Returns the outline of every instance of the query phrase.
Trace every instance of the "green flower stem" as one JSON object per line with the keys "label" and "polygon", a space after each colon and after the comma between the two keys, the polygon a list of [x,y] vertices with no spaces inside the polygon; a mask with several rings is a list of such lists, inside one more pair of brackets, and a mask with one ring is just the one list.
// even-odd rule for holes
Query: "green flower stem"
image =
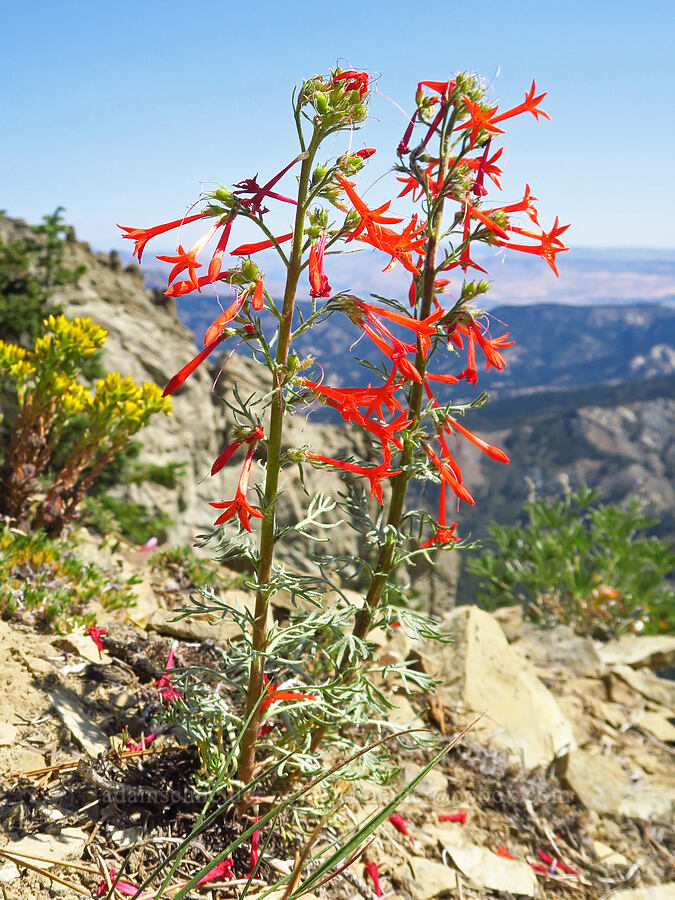
{"label": "green flower stem", "polygon": [[267,440],[267,460],[265,490],[263,509],[264,515],[261,526],[257,575],[258,588],[251,639],[252,655],[247,698],[246,717],[250,717],[242,739],[238,765],[238,778],[246,785],[252,780],[255,764],[255,752],[261,717],[259,699],[263,691],[264,662],[267,645],[267,624],[271,591],[267,586],[271,578],[275,539],[275,510],[281,465],[281,449],[283,426],[283,384],[291,340],[293,315],[298,282],[302,266],[302,249],[304,237],[304,222],[307,209],[309,180],[314,157],[321,138],[320,133],[315,129],[301,168],[292,248],[288,266],[275,363],[273,391]]}
{"label": "green flower stem", "polygon": [[[380,548],[375,571],[362,607],[355,617],[353,636],[364,640],[370,630],[375,613],[380,603],[384,589],[392,570],[396,545],[395,537],[390,537]],[[430,316],[433,301],[436,272],[436,261],[442,225],[444,201],[441,197],[432,211],[429,238],[424,262],[420,319]],[[410,477],[409,468],[413,460],[414,446],[412,441],[406,440],[399,463],[401,474],[392,478],[392,491],[386,523],[398,532],[404,512],[407,487]],[[423,383],[413,383],[408,400],[408,417],[412,420],[410,428],[413,432],[420,422],[423,396]],[[312,734],[311,751],[316,752],[327,730],[326,726],[321,725]],[[418,343],[415,365],[423,380],[426,367],[426,360]],[[346,677],[352,664],[351,654],[345,654],[339,668],[339,675]],[[444,140],[440,163],[440,171],[447,171],[448,143]]]}

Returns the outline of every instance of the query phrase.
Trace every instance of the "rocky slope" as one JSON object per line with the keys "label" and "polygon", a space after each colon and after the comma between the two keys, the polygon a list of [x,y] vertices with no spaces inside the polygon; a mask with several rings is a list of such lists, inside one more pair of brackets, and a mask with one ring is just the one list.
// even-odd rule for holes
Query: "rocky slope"
{"label": "rocky slope", "polygon": [[[212,464],[227,441],[232,419],[222,400],[237,382],[244,397],[253,390],[263,394],[268,389],[251,360],[236,356],[200,366],[173,397],[174,407],[171,417],[157,417],[137,436],[142,445],[140,461],[157,464],[178,463],[185,465],[178,489],[150,483],[117,486],[114,493],[125,502],[145,504],[150,510],[167,513],[174,524],[167,529],[171,543],[191,545],[197,535],[207,532],[218,514],[208,505],[211,500],[232,499],[239,475],[238,457],[213,479],[208,475]],[[87,270],[76,285],[58,289],[54,298],[68,316],[89,316],[109,332],[102,359],[106,370],[117,370],[139,381],[151,380],[162,386],[198,352],[191,332],[177,317],[175,303],[144,287],[139,268],[132,263],[123,269],[117,252],[93,254],[87,244],[69,240],[66,266],[86,265]],[[288,446],[309,445],[324,455],[337,456],[351,452],[367,453],[366,448],[359,445],[359,436],[338,425],[322,423],[296,416],[289,419],[284,438]],[[299,517],[307,497],[302,491],[296,469],[291,469],[283,484],[278,517],[282,523]],[[344,486],[338,474],[328,469],[316,470],[306,467],[306,486],[310,495],[319,491],[336,495]],[[358,556],[359,546],[351,530],[341,527],[330,531],[331,552],[347,552]],[[308,548],[304,541],[280,546],[282,556],[298,568],[306,567]],[[4,219],[0,221],[0,235],[6,240],[19,239],[28,232],[28,225],[18,220]],[[455,560],[448,560],[438,569],[444,597],[453,592]],[[260,469],[254,469],[251,484],[264,477]],[[423,594],[439,579],[423,582]],[[214,301],[211,320],[220,312]]]}
{"label": "rocky slope", "polygon": [[[409,659],[441,679],[437,695],[390,693],[392,724],[430,727],[443,743],[480,716],[474,727],[397,808],[409,836],[385,820],[363,856],[316,895],[324,900],[373,899],[364,863],[376,864],[384,893],[394,900],[430,900],[448,897],[481,900],[515,897],[635,900],[667,900],[673,896],[675,876],[674,684],[656,673],[675,662],[675,637],[628,637],[602,644],[579,636],[564,626],[546,632],[523,623],[519,608],[508,608],[493,616],[470,606],[446,615],[443,625],[455,636],[443,649],[411,641],[400,631],[372,633],[378,661]],[[170,621],[184,600],[172,578],[153,575],[152,558],[131,548],[111,550],[84,536],[82,550],[112,571],[139,574],[143,591],[138,607],[115,613],[97,610],[99,624],[107,627],[102,655],[82,634],[48,636],[20,623],[0,622],[0,832],[0,882],[11,900],[50,898],[49,876],[61,878],[87,895],[102,881],[96,860],[116,868],[129,853],[124,879],[138,885],[174,841],[192,827],[203,802],[193,793],[197,758],[162,719],[156,681],[173,646],[176,666],[219,666],[229,643],[240,634],[234,622]],[[402,771],[393,787],[345,791],[341,816],[318,840],[334,846],[338,836],[379,809],[430,760],[430,751],[396,749],[396,762]],[[304,840],[289,820],[269,848],[250,896],[256,896],[285,872]],[[189,851],[174,879],[183,882],[242,830],[239,821],[226,819],[207,831]],[[120,752],[125,728],[135,743],[151,732],[160,732],[150,748]],[[252,598],[244,589],[229,589],[228,600],[249,606]],[[245,876],[249,852],[235,855],[235,877]],[[227,881],[213,888],[220,897],[236,897]],[[59,895],[69,900],[79,894],[62,883]]]}

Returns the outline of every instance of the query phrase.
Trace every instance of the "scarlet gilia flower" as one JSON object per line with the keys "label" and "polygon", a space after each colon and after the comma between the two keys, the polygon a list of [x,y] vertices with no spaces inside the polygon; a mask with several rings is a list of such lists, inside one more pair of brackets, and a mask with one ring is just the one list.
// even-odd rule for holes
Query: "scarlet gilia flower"
{"label": "scarlet gilia flower", "polygon": [[[483,171],[483,175],[490,178],[497,188],[501,190],[501,186],[499,178],[502,174],[502,169],[495,165],[496,161],[500,158],[503,152],[503,148],[499,148],[490,159],[485,159],[485,153],[483,157],[475,158],[471,158],[465,157],[461,158],[461,164],[465,165],[476,172],[476,178],[478,181],[479,172]],[[456,158],[450,158],[449,162],[451,166],[456,162]],[[483,185],[484,181],[479,183]]]}
{"label": "scarlet gilia flower", "polygon": [[333,86],[339,82],[346,80],[348,82],[344,87],[345,91],[352,90],[358,91],[361,100],[367,94],[369,87],[369,75],[365,72],[358,72],[354,70],[347,70],[339,73],[332,76],[329,86]]}
{"label": "scarlet gilia flower", "polygon": [[122,235],[123,239],[130,239],[134,241],[134,245],[133,256],[137,257],[139,263],[141,262],[142,256],[145,246],[149,240],[156,236],[167,232],[181,226],[210,216],[210,213],[201,213],[190,216],[184,217],[180,219],[158,225],[151,228],[143,229],[117,225],[118,228],[126,233]]}
{"label": "scarlet gilia flower", "polygon": [[212,507],[223,510],[222,514],[215,520],[214,525],[220,525],[236,516],[239,520],[241,527],[250,532],[252,531],[249,516],[256,518],[263,518],[263,513],[247,502],[246,496],[250,478],[250,474],[255,446],[250,446],[244,462],[235,496],[232,501],[209,502]]}
{"label": "scarlet gilia flower", "polygon": [[92,640],[100,653],[104,651],[104,648],[101,637],[109,632],[104,628],[99,628],[95,623],[94,625],[85,627],[85,630]]}
{"label": "scarlet gilia flower", "polygon": [[[424,320],[419,319],[385,308],[372,305],[354,298],[350,299],[343,307],[347,315],[358,325],[363,328],[363,315],[369,321],[384,339],[392,341],[392,346],[397,347],[396,339],[382,321],[382,317],[416,333],[421,352],[425,358],[431,347],[431,337],[437,333],[436,322],[443,316],[444,312],[440,307]],[[416,352],[417,347],[409,344],[402,344],[410,352]]]}
{"label": "scarlet gilia flower", "polygon": [[262,309],[264,305],[264,296],[263,275],[259,273],[256,277],[256,282],[252,299],[252,306],[254,310],[258,311]]}
{"label": "scarlet gilia flower", "polygon": [[491,140],[490,138],[486,143],[483,155],[480,160],[475,179],[471,188],[472,193],[479,198],[483,197],[487,194],[487,190],[484,186],[484,181]]}
{"label": "scarlet gilia flower", "polygon": [[240,293],[229,307],[221,313],[207,329],[204,338],[204,343],[205,347],[221,337],[223,330],[230,321],[236,316],[251,292],[251,287],[249,286]]}
{"label": "scarlet gilia flower", "polygon": [[[433,536],[428,540],[420,545],[420,549],[432,546],[437,544],[444,545],[450,543],[460,541],[459,537],[454,533],[457,526],[457,522],[453,522],[449,526],[446,519],[446,484],[442,480],[440,488],[440,493],[438,519],[438,526]],[[440,815],[439,818],[444,818]]]}
{"label": "scarlet gilia flower", "polygon": [[329,297],[331,292],[331,287],[326,276],[324,266],[324,256],[327,236],[324,230],[318,239],[313,242],[310,249],[309,262],[309,279],[311,288],[310,295],[313,298],[320,298]]}
{"label": "scarlet gilia flower", "polygon": [[390,412],[393,408],[402,409],[401,404],[393,398],[393,393],[401,387],[401,383],[388,382],[380,388],[354,389],[346,389],[328,388],[304,378],[301,382],[322,396],[327,404],[339,411],[343,419],[375,435],[381,441],[384,459],[390,460],[389,444],[402,450],[402,442],[395,436],[412,422],[403,411],[399,416],[389,423],[377,422],[361,413],[359,406],[366,405],[368,413],[375,411],[379,416],[382,405],[386,405]]}
{"label": "scarlet gilia flower", "polygon": [[370,496],[376,498],[383,506],[383,500],[381,483],[382,479],[392,477],[401,473],[401,470],[388,471],[389,459],[378,466],[374,467],[367,467],[337,459],[326,457],[310,452],[306,454],[308,459],[317,461],[352,473],[367,478],[370,483],[371,491]]}
{"label": "scarlet gilia flower", "polygon": [[388,818],[392,825],[403,835],[409,838],[412,845],[414,842],[408,831],[406,824],[411,821],[397,813],[393,813]]}
{"label": "scarlet gilia flower", "polygon": [[493,133],[503,133],[503,129],[499,128],[497,124],[507,119],[526,112],[531,112],[537,120],[541,115],[548,119],[551,117],[536,105],[544,99],[546,92],[535,97],[535,81],[533,80],[530,91],[526,93],[524,102],[497,116],[498,106],[483,108],[479,102],[473,102],[467,96],[463,98],[470,117],[468,121],[458,126],[456,130],[470,129],[470,146],[473,147],[480,132],[485,131]]}
{"label": "scarlet gilia flower", "polygon": [[234,879],[233,865],[234,865],[232,857],[227,858],[222,860],[196,883],[200,884],[210,883],[219,879]]}
{"label": "scarlet gilia flower", "polygon": [[[259,829],[253,832],[251,839],[250,862],[246,878],[249,878],[253,876],[259,857]],[[256,814],[255,820],[257,823],[258,817]]]}
{"label": "scarlet gilia flower", "polygon": [[[461,484],[461,472],[456,472],[451,470],[450,466],[445,464],[438,456],[428,444],[425,444],[425,450],[439,473],[441,480],[441,493],[443,497],[443,487],[444,483],[450,487],[459,499],[472,505],[475,505],[475,500],[466,488]],[[439,511],[439,519],[442,518]]]}
{"label": "scarlet gilia flower", "polygon": [[449,814],[438,814],[438,819],[441,821],[457,822],[462,824],[466,823],[468,813],[466,809],[459,809],[457,812]]}
{"label": "scarlet gilia flower", "polygon": [[517,858],[510,853],[505,846],[501,845],[497,847],[497,854],[503,858],[514,860]]}
{"label": "scarlet gilia flower", "polygon": [[232,443],[225,448],[214,462],[210,474],[213,476],[227,464],[234,453],[241,445],[245,443],[255,449],[259,440],[261,440],[264,436],[263,430],[260,426],[256,426],[249,434]]}
{"label": "scarlet gilia flower", "polygon": [[559,220],[557,216],[551,231],[537,233],[514,227],[512,231],[540,242],[534,245],[518,244],[511,241],[496,241],[500,245],[510,249],[533,254],[541,256],[549,265],[557,276],[559,275],[555,262],[556,253],[563,252],[568,250],[559,239],[559,235],[568,229],[569,225],[559,227]]}
{"label": "scarlet gilia flower", "polygon": [[[263,214],[268,211],[262,207],[262,201],[267,197],[292,204],[297,205],[297,201],[292,198],[276,193],[271,190],[276,184],[303,156],[299,155],[262,187],[257,184],[257,175],[252,178],[246,179],[236,184],[234,193],[238,198],[240,203],[253,215],[258,213]],[[243,199],[241,195],[249,193],[253,196]]]}
{"label": "scarlet gilia flower", "polygon": [[125,748],[131,752],[138,752],[143,750],[157,737],[157,733],[151,733],[139,742],[135,743],[130,739],[126,741]]}
{"label": "scarlet gilia flower", "polygon": [[157,688],[160,695],[165,702],[169,704],[181,698],[181,694],[174,689],[171,679],[168,673],[174,667],[174,650],[172,645],[168,655],[164,673],[154,684]]}
{"label": "scarlet gilia flower", "polygon": [[196,356],[177,373],[171,378],[164,389],[162,396],[167,397],[176,391],[194,371],[215,349],[226,337],[220,330],[216,337],[208,343],[200,353]]}
{"label": "scarlet gilia flower", "polygon": [[281,701],[289,701],[305,699],[316,700],[316,696],[309,694],[300,692],[285,690],[279,690],[279,685],[274,682],[270,682],[266,674],[264,674],[264,688],[266,693],[261,704],[261,716],[274,702]]}
{"label": "scarlet gilia flower", "polygon": [[339,181],[360,218],[360,222],[345,241],[358,239],[392,256],[392,261],[384,268],[384,272],[392,267],[397,259],[413,274],[419,274],[419,269],[412,263],[412,253],[420,253],[426,241],[426,236],[420,236],[426,231],[426,222],[418,227],[415,215],[400,234],[383,226],[400,223],[404,219],[384,215],[391,204],[391,200],[374,210],[370,209],[356,193],[352,183],[338,173]]}
{"label": "scarlet gilia flower", "polygon": [[364,866],[364,871],[370,878],[373,882],[374,888],[374,892],[377,897],[381,897],[382,893],[379,878],[379,868],[377,864],[369,860]]}
{"label": "scarlet gilia flower", "polygon": [[280,236],[275,237],[274,241],[270,239],[252,243],[243,244],[230,251],[230,255],[241,256],[247,256],[263,250],[273,247],[275,243],[280,244],[290,240],[293,236],[293,231]]}
{"label": "scarlet gilia flower", "polygon": [[208,243],[221,225],[215,221],[187,252],[179,244],[176,256],[162,255],[155,257],[159,260],[175,264],[169,275],[168,282],[170,283],[182,272],[188,268],[189,279],[192,284],[194,289],[199,291],[200,287],[195,273],[197,268],[201,267],[201,263],[197,262],[197,257]]}
{"label": "scarlet gilia flower", "polygon": [[464,426],[451,416],[448,416],[446,421],[451,428],[456,430],[488,456],[496,461],[508,464],[510,460],[507,454],[499,448],[486,442],[475,435]]}

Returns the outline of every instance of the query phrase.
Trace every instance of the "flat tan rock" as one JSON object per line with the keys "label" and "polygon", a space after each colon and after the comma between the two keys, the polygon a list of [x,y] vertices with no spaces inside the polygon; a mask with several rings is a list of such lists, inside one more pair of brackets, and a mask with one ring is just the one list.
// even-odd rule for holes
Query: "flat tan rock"
{"label": "flat tan rock", "polygon": [[592,845],[595,856],[599,863],[603,865],[612,867],[617,866],[629,866],[630,862],[624,855],[614,850],[613,848],[602,842],[594,840]]}
{"label": "flat tan rock", "polygon": [[647,776],[632,786],[622,799],[618,807],[619,815],[669,826],[675,824],[675,778],[669,779]]}
{"label": "flat tan rock", "polygon": [[411,892],[414,900],[431,900],[446,893],[455,891],[457,887],[457,877],[455,871],[439,861],[430,860],[425,857],[415,856],[408,860],[413,872],[413,881],[410,885]]}
{"label": "flat tan rock", "polygon": [[609,666],[620,665],[625,665],[636,667],[662,668],[675,663],[675,636],[671,635],[639,636],[629,635],[609,642],[598,650],[599,654],[604,663]]}
{"label": "flat tan rock", "polygon": [[71,692],[60,688],[56,688],[47,693],[58,716],[70,732],[74,740],[93,758],[107,751],[109,744],[108,738],[105,734],[89,717]]}
{"label": "flat tan rock", "polygon": [[669,721],[669,717],[661,713],[648,711],[639,719],[638,726],[647,731],[663,743],[671,743],[675,742],[675,726]]}
{"label": "flat tan rock", "polygon": [[475,887],[518,895],[534,897],[537,891],[537,879],[535,873],[526,862],[504,858],[486,848],[466,842],[456,843],[450,838],[442,841],[454,864],[462,874],[469,878]]}
{"label": "flat tan rock", "polygon": [[670,883],[647,887],[639,888],[616,892],[611,894],[611,900],[675,900],[675,882],[668,882]]}
{"label": "flat tan rock", "polygon": [[650,700],[675,711],[675,682],[658,676],[647,670],[636,670],[626,665],[617,665],[612,668],[611,674],[627,684],[633,690]]}
{"label": "flat tan rock", "polygon": [[[80,858],[84,849],[89,834],[80,828],[68,827],[55,834],[38,833],[24,837],[19,840],[12,841],[3,846],[4,851],[18,855],[25,854],[29,857],[39,857],[39,860],[31,858],[26,861],[43,870],[49,869],[53,865],[68,859],[73,860]],[[13,863],[3,860],[5,864],[0,867],[0,882],[8,882],[20,876],[20,863]]]}
{"label": "flat tan rock", "polygon": [[107,665],[112,662],[112,658],[104,651],[99,650],[89,635],[84,635],[75,633],[71,633],[54,639],[54,646],[66,650],[66,652],[75,653],[83,659],[98,665]]}
{"label": "flat tan rock", "polygon": [[510,646],[498,622],[489,614],[473,606],[464,606],[455,610],[444,619],[443,627],[454,635],[454,643],[436,651],[426,648],[422,664],[428,671],[438,673],[442,681],[439,693],[445,708],[456,710],[462,721],[468,721],[481,713],[486,713],[472,730],[472,735],[504,748],[528,769],[547,764],[557,757],[575,748],[576,743],[571,726],[562,713],[553,695],[538,678],[532,666],[514,646]]}
{"label": "flat tan rock", "polygon": [[601,814],[613,815],[617,813],[622,800],[627,794],[631,787],[630,779],[619,762],[614,757],[595,755],[579,749],[568,755],[564,780],[585,807]]}

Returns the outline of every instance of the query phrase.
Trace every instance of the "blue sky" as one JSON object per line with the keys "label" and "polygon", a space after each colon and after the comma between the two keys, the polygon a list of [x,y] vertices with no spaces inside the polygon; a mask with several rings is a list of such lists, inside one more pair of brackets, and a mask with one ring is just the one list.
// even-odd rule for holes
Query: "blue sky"
{"label": "blue sky", "polygon": [[[30,2],[5,6],[0,74],[0,208],[34,222],[61,203],[80,237],[100,249],[123,246],[113,223],[144,226],[179,217],[199,193],[201,182],[231,183],[256,173],[269,177],[296,154],[290,111],[291,87],[305,76],[327,71],[337,63],[379,73],[378,90],[409,110],[418,79],[444,79],[460,69],[483,73],[490,83],[490,97],[505,108],[519,102],[535,76],[538,88],[550,92],[544,103],[552,122],[521,118],[509,126],[504,199],[518,199],[527,180],[540,200],[541,222],[547,227],[556,215],[572,225],[566,236],[573,247],[675,247],[674,191],[672,158],[675,135],[673,42],[675,15],[671,2],[644,2],[637,8],[612,2],[482,2],[418,5],[393,0],[343,4],[201,2],[39,3]],[[365,187],[388,169],[405,124],[403,113],[381,96],[374,96],[371,121],[354,139],[355,147],[374,145],[380,149],[360,183]]]}

